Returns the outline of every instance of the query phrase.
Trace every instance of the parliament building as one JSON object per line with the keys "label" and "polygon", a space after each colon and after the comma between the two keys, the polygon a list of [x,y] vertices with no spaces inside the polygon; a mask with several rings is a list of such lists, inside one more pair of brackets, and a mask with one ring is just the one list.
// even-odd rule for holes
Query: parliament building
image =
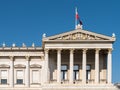
{"label": "parliament building", "polygon": [[42,46],[38,47],[37,48],[34,44],[30,47],[25,46],[24,43],[21,47],[17,47],[14,43],[11,47],[7,47],[4,43],[0,48],[0,90],[53,90],[87,90],[88,88],[92,88],[91,90],[99,88],[101,88],[100,90],[106,88],[109,90],[116,87],[112,84],[112,57],[113,43],[114,43],[116,39],[115,34],[111,35],[113,36],[108,36],[100,34],[85,30],[82,29],[80,25],[79,26],[78,24],[77,29],[60,34],[48,37],[47,38],[45,34],[43,34],[42,42]]}

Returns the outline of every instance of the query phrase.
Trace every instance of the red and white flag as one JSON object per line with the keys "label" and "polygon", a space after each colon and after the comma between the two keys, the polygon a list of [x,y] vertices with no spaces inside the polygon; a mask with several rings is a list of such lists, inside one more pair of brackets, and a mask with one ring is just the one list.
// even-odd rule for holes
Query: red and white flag
{"label": "red and white flag", "polygon": [[79,17],[77,10],[76,11],[76,18],[78,21]]}
{"label": "red and white flag", "polygon": [[81,22],[79,15],[78,14],[77,7],[76,10],[75,15],[76,13],[75,17],[76,19],[76,26],[78,21],[79,21],[79,24],[82,25],[83,25],[82,20]]}

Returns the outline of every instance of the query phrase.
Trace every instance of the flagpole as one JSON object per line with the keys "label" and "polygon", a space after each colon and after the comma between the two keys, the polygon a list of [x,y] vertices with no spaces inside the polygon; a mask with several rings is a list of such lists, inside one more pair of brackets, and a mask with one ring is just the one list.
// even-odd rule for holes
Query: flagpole
{"label": "flagpole", "polygon": [[77,7],[75,7],[75,29],[77,29],[77,17],[76,19],[77,11]]}

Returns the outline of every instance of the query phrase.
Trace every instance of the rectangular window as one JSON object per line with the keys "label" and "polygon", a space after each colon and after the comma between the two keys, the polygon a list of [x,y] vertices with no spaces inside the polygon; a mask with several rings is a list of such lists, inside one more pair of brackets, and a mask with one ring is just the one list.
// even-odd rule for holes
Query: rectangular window
{"label": "rectangular window", "polygon": [[23,70],[17,70],[17,79],[16,83],[19,84],[23,84],[23,76],[24,78]]}
{"label": "rectangular window", "polygon": [[1,70],[1,84],[7,84],[7,80],[8,74],[7,70]]}
{"label": "rectangular window", "polygon": [[91,66],[89,65],[87,65],[86,68],[86,79],[89,80],[90,80],[90,79],[91,73],[90,75],[91,70]]}
{"label": "rectangular window", "polygon": [[17,84],[23,84],[23,79],[17,79]]}
{"label": "rectangular window", "polygon": [[61,79],[63,80],[67,80],[67,65],[61,65]]}
{"label": "rectangular window", "polygon": [[74,80],[78,80],[79,78],[79,65],[74,65],[74,75],[73,73],[74,77]]}
{"label": "rectangular window", "polygon": [[67,65],[62,65],[61,68],[61,70],[67,70]]}
{"label": "rectangular window", "polygon": [[1,84],[7,84],[7,79],[1,79]]}
{"label": "rectangular window", "polygon": [[39,70],[33,70],[32,73],[32,83],[39,83]]}

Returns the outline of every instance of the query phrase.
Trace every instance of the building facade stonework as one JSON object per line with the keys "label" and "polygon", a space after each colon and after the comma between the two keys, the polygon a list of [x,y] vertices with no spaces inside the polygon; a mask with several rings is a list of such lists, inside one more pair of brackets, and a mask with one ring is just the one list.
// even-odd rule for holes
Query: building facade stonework
{"label": "building facade stonework", "polygon": [[115,40],[116,39],[114,35],[112,37],[99,34],[78,28],[75,30],[56,35],[48,37],[47,38],[44,34],[43,36],[42,43],[42,47],[35,47],[34,45],[31,47],[27,47],[24,45],[21,47],[16,47],[14,44],[13,47],[6,47],[4,44],[3,47],[0,47],[0,86],[1,90],[4,89],[15,90],[13,89],[40,90],[55,90],[59,89],[63,90],[70,89],[75,90],[80,89],[78,90],[83,90],[87,88],[105,88],[103,87],[109,88],[113,87],[112,82],[112,56],[113,44]]}

